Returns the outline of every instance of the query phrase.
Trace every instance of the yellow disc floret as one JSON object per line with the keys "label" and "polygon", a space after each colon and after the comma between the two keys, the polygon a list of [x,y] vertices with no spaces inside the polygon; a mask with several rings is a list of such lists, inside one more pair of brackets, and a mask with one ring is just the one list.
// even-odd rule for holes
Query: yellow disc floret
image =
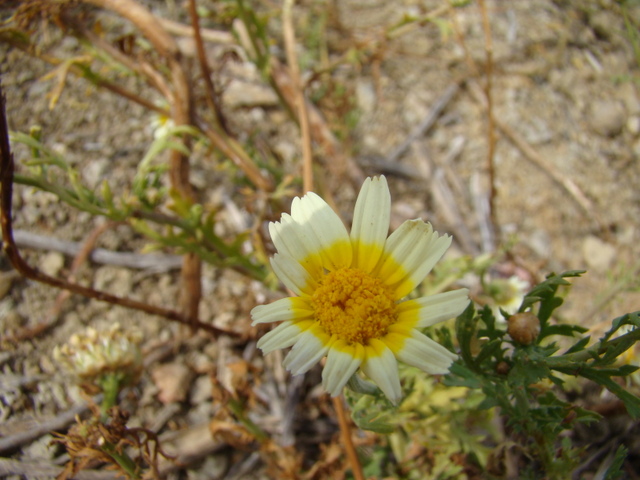
{"label": "yellow disc floret", "polygon": [[324,277],[312,296],[311,302],[315,312],[315,318],[329,335],[335,335],[351,344],[355,343],[366,344],[369,339],[383,337],[387,332],[387,328],[397,321],[396,304],[389,288],[382,284],[381,280],[370,275],[359,269],[353,268],[343,268],[329,273]]}

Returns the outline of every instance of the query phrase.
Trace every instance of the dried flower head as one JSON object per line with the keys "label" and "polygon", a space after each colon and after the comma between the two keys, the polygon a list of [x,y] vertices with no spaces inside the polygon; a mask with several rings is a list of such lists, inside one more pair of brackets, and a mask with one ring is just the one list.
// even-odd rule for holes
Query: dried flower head
{"label": "dried flower head", "polygon": [[270,233],[278,253],[271,260],[273,269],[282,282],[298,296],[278,300],[272,304],[255,307],[252,312],[253,324],[283,322],[261,338],[257,345],[265,353],[293,346],[283,365],[295,375],[304,373],[326,356],[326,362],[322,375],[324,388],[333,396],[338,395],[349,380],[359,369],[376,383],[393,404],[402,398],[397,359],[433,374],[442,374],[447,372],[456,355],[423,334],[420,329],[459,315],[468,304],[468,290],[462,289],[410,300],[405,299],[432,269],[451,243],[451,236],[441,236],[422,220],[408,220],[388,237],[390,214],[390,195],[386,179],[382,176],[365,180],[356,202],[352,229],[349,234],[338,216],[317,194],[311,193],[292,201],[291,215],[283,214],[280,222],[270,223]]}
{"label": "dried flower head", "polygon": [[117,323],[102,332],[90,327],[83,333],[72,335],[68,343],[54,349],[54,359],[64,366],[71,373],[76,376],[83,386],[99,385],[102,377],[110,373],[120,373],[125,383],[134,383],[142,372],[142,356],[139,346],[142,340],[142,333],[138,330],[125,330]]}

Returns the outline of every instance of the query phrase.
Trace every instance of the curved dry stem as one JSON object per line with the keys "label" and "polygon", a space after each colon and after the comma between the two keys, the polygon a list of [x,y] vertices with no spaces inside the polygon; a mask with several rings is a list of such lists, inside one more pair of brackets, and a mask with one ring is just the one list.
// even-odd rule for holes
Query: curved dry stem
{"label": "curved dry stem", "polygon": [[303,163],[303,187],[304,191],[309,191],[313,190],[313,161],[311,143],[309,119],[303,88],[300,77],[299,67],[295,52],[295,35],[292,18],[293,0],[285,0],[283,7],[282,20],[283,18],[283,29],[287,59],[294,90],[296,108],[302,139]]}
{"label": "curved dry stem", "polygon": [[353,475],[356,480],[365,480],[361,465],[352,439],[351,428],[346,412],[343,401],[342,396],[332,398],[339,424],[343,443],[352,471]]}

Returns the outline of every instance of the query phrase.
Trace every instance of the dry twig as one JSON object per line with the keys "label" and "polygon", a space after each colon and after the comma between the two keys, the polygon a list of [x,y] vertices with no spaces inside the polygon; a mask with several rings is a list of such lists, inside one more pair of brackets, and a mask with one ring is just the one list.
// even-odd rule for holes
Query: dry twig
{"label": "dry twig", "polygon": [[[122,267],[134,269],[151,270],[155,272],[161,272],[180,268],[182,261],[181,255],[143,254],[131,252],[118,252],[96,247],[89,252],[88,259],[95,263]],[[23,230],[14,230],[13,234],[15,242],[18,247],[59,252],[69,256],[76,256],[83,248],[82,243],[62,240],[50,236],[46,236]]]}
{"label": "dry twig", "polygon": [[[60,414],[53,418],[45,420],[35,424],[28,430],[18,433],[0,438],[0,453],[5,453],[11,451],[44,435],[53,431],[58,431],[63,429],[72,423],[79,416],[89,411],[89,407],[85,404],[81,404],[73,407],[69,410]],[[2,471],[0,467],[0,475]]]}
{"label": "dry twig", "polygon": [[432,127],[459,90],[461,86],[457,83],[453,83],[439,96],[432,106],[427,115],[419,125],[409,134],[405,140],[388,155],[387,159],[387,163],[392,164],[396,163],[411,145],[416,140],[426,134]]}
{"label": "dry twig", "polygon": [[334,406],[340,427],[342,440],[349,462],[351,466],[353,475],[356,480],[365,480],[361,465],[353,442],[349,420],[344,407],[342,396],[332,398]]}

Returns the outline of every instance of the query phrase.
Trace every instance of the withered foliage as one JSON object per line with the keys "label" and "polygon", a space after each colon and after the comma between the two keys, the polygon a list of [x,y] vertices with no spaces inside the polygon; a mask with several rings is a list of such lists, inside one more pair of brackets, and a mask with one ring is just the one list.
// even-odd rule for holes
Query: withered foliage
{"label": "withered foliage", "polygon": [[143,428],[127,428],[129,413],[116,406],[108,410],[105,421],[101,419],[100,407],[91,403],[92,416],[86,421],[78,420],[67,434],[58,434],[53,442],[61,444],[65,447],[70,457],[62,472],[58,475],[57,480],[67,480],[76,476],[79,471],[101,464],[106,464],[106,468],[117,471],[126,478],[130,478],[130,472],[126,468],[125,457],[133,461],[129,467],[134,468],[136,474],[141,474],[144,470],[146,478],[159,479],[158,462],[159,455],[169,459],[174,459],[162,451],[157,436],[152,432]]}
{"label": "withered foliage", "polygon": [[[77,9],[82,2],[78,0],[25,0],[14,3],[17,4],[13,18],[16,24],[20,29],[27,30],[36,26],[36,22],[52,22],[61,25],[60,18],[66,11],[73,9]],[[11,7],[11,2],[2,2],[2,6]]]}

